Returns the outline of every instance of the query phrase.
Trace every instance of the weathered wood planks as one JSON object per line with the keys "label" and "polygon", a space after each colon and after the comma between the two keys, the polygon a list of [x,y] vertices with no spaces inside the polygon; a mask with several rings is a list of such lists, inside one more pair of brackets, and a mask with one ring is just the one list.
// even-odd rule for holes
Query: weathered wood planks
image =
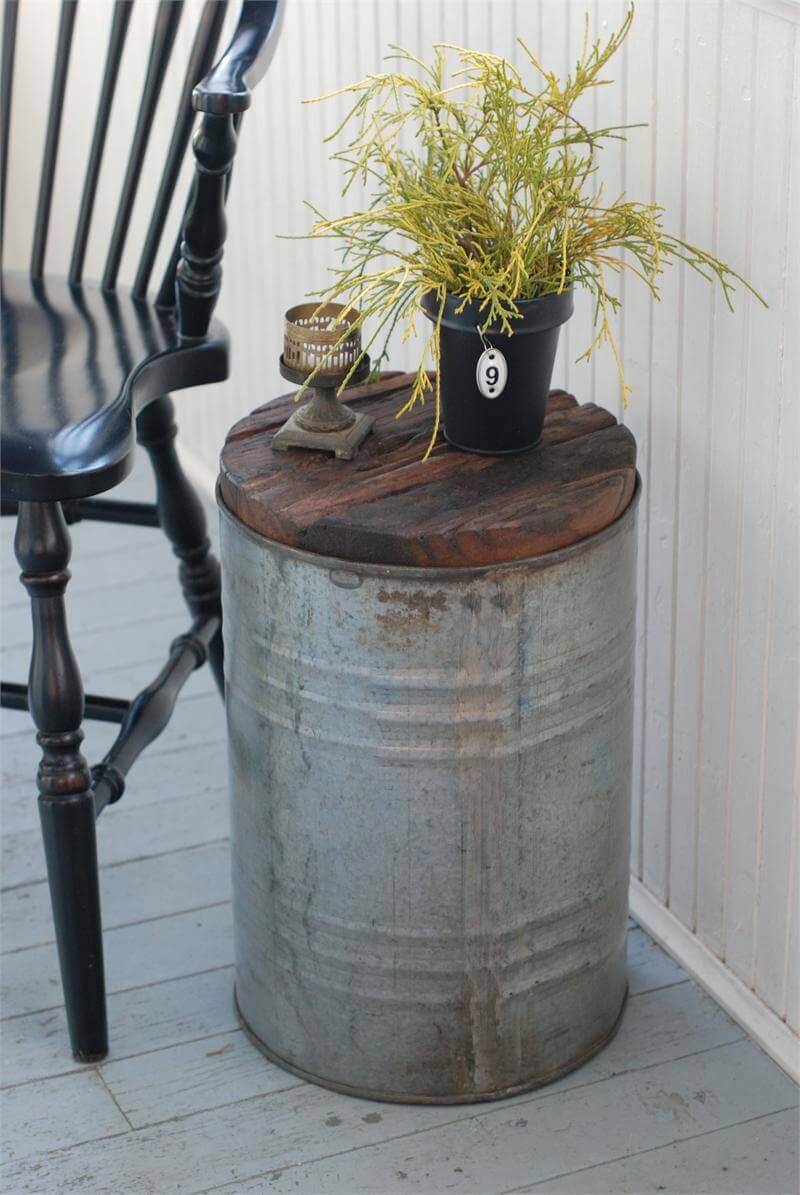
{"label": "weathered wood planks", "polygon": [[503,457],[468,454],[439,442],[427,462],[422,460],[433,420],[432,401],[396,419],[410,392],[410,375],[395,375],[348,391],[348,402],[376,418],[375,428],[353,462],[337,461],[326,454],[297,450],[272,452],[271,438],[292,410],[293,394],[260,408],[232,428],[222,454],[220,484],[223,503],[250,528],[279,543],[325,555],[361,562],[424,567],[477,567],[544,554],[573,544],[607,527],[624,512],[635,491],[636,447],[632,436],[609,412],[558,390],[551,393],[542,442],[530,452]]}

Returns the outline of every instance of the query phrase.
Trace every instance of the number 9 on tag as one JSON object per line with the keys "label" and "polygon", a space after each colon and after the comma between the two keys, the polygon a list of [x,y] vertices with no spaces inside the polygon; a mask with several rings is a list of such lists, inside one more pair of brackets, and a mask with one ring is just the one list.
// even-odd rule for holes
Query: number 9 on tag
{"label": "number 9 on tag", "polygon": [[482,353],[477,363],[476,372],[476,380],[478,389],[482,396],[488,399],[495,399],[501,396],[505,388],[508,374],[506,359],[499,349],[490,346]]}

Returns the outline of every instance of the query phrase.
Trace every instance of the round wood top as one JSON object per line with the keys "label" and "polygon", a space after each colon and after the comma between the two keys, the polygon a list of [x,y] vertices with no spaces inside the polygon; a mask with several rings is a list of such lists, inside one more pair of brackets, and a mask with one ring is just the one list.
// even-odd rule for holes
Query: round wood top
{"label": "round wood top", "polygon": [[413,375],[384,373],[379,381],[347,390],[348,404],[375,417],[374,429],[351,462],[305,449],[272,450],[272,436],[296,408],[293,393],[261,407],[232,427],[221,456],[220,492],[224,505],[248,527],[269,540],[330,557],[377,564],[429,567],[480,567],[544,554],[573,544],[607,527],[625,511],[635,491],[636,446],[632,434],[605,410],[593,404],[581,404],[563,391],[551,391],[542,440],[536,448],[513,456],[482,456],[459,451],[441,441],[426,462],[422,460],[432,428],[432,400],[397,419],[396,414],[409,396]]}

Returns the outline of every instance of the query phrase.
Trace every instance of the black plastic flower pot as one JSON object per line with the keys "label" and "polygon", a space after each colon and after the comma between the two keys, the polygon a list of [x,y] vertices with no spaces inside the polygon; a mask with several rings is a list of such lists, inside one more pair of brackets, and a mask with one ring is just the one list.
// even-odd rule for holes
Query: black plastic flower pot
{"label": "black plastic flower pot", "polygon": [[[572,289],[519,303],[521,317],[513,321],[513,335],[508,336],[491,327],[481,332],[485,317],[474,302],[459,310],[463,301],[456,296],[447,296],[442,315],[440,351],[440,386],[443,432],[448,442],[457,448],[478,453],[495,454],[522,452],[535,446],[541,437],[560,329],[574,311]],[[422,301],[423,311],[435,323],[440,301],[433,294]]]}

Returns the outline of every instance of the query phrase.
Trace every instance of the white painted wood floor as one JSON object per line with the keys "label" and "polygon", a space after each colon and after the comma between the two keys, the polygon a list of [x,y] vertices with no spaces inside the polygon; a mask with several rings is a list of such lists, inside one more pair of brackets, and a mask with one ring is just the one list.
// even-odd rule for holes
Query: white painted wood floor
{"label": "white painted wood floor", "polygon": [[[547,1088],[509,1101],[475,1106],[430,1108],[362,1102],[307,1085],[267,1062],[245,1039],[233,1014],[224,717],[207,669],[193,675],[169,729],[136,766],[122,804],[105,812],[99,823],[112,1054],[101,1066],[77,1067],[68,1050],[34,794],[37,755],[27,714],[3,713],[2,1110],[3,1165],[0,1184],[5,1192],[299,1192],[349,1195],[418,1192],[731,1192],[770,1195],[797,1192],[798,1092],[792,1083],[638,927],[629,931],[631,995],[620,1033],[607,1049],[578,1071]],[[68,591],[71,628],[88,690],[129,697],[155,675],[171,638],[188,622],[174,580],[174,562],[158,531],[87,524],[74,527],[73,579]],[[2,673],[9,679],[23,679],[28,659],[28,609],[10,550],[12,519],[3,520]],[[91,763],[100,757],[116,728],[89,722],[86,747]],[[125,487],[129,496],[150,496],[143,465]]]}

